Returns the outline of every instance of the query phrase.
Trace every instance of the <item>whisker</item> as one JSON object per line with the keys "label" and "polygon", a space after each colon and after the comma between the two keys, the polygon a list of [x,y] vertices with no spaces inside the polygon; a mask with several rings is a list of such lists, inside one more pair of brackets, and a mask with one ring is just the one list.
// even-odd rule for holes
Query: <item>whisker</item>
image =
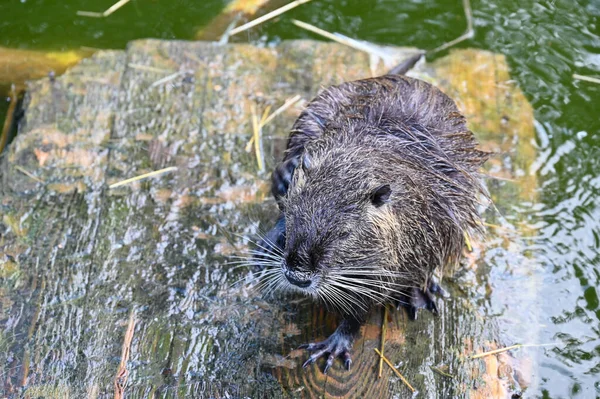
{"label": "whisker", "polygon": [[[283,257],[272,253],[259,251],[251,250],[247,250],[249,251],[244,252],[247,256],[245,257],[248,257],[248,255],[252,255],[267,258],[281,260],[283,259]],[[242,258],[242,256],[236,255],[232,256],[230,257],[232,258]]]}

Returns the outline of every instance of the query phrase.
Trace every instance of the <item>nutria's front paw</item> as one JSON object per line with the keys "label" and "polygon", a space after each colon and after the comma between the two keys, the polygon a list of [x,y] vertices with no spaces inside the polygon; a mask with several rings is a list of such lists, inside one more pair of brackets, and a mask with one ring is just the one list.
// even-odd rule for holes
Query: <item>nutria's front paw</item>
{"label": "nutria's front paw", "polygon": [[318,359],[328,354],[327,360],[323,372],[326,374],[329,369],[333,364],[335,358],[339,357],[343,359],[346,369],[349,370],[352,362],[350,352],[352,345],[353,337],[349,334],[342,333],[336,330],[331,336],[324,341],[301,345],[300,349],[306,349],[310,352],[314,352],[303,365],[304,369]]}
{"label": "nutria's front paw", "polygon": [[438,296],[443,298],[449,296],[436,281],[432,281],[426,291],[415,288],[413,288],[411,295],[404,296],[398,303],[398,308],[402,306],[406,308],[410,319],[415,321],[417,317],[417,311],[420,309],[426,309],[435,314],[439,312],[434,297]]}

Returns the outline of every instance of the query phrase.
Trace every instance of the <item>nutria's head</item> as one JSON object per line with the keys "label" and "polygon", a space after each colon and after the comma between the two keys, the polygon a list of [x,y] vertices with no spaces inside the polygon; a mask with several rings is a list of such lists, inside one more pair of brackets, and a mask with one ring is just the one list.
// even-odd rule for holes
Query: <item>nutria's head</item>
{"label": "nutria's head", "polygon": [[406,220],[400,220],[398,209],[406,195],[406,189],[401,186],[402,179],[395,177],[386,161],[384,150],[373,151],[362,142],[354,146],[345,142],[344,146],[309,147],[303,155],[299,166],[295,169],[290,188],[283,202],[285,218],[286,243],[281,253],[281,262],[278,269],[282,289],[297,291],[321,300],[341,313],[349,313],[368,309],[371,302],[384,302],[401,289],[403,280],[409,280],[398,267],[401,243]]}

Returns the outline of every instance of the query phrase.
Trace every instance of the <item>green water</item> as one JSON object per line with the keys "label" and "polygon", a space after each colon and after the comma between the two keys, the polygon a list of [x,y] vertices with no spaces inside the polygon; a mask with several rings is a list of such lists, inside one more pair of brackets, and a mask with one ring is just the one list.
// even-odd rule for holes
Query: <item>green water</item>
{"label": "green water", "polygon": [[[600,281],[600,212],[598,197],[600,189],[600,85],[572,79],[572,73],[600,77],[600,1],[557,0],[553,1],[472,1],[476,37],[457,46],[492,50],[507,56],[513,76],[535,108],[538,154],[535,163],[539,181],[539,203],[524,203],[510,210],[535,224],[536,234],[524,250],[533,254],[539,266],[540,294],[534,309],[502,306],[502,301],[496,301],[494,311],[510,318],[510,313],[530,311],[541,327],[540,342],[560,342],[560,347],[539,349],[535,377],[540,382],[529,395],[546,398],[600,398],[600,306],[598,296]],[[133,1],[106,19],[93,19],[75,16],[77,10],[102,11],[111,5],[112,1],[1,0],[0,9],[0,46],[32,49],[123,48],[129,40],[146,37],[192,39],[196,30],[220,12],[226,1]],[[291,24],[290,18],[303,20],[327,30],[370,41],[431,49],[459,35],[465,29],[465,19],[460,1],[441,0],[315,1],[234,39],[268,44],[285,39],[314,37]],[[503,279],[504,270],[491,270],[492,279]],[[3,101],[0,111],[3,119],[7,104]]]}

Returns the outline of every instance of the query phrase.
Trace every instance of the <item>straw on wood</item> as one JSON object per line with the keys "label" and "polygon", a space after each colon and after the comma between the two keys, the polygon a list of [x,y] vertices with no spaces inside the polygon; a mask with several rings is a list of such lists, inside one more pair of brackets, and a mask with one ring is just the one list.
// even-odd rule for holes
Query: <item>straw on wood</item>
{"label": "straw on wood", "polygon": [[121,399],[125,396],[124,392],[128,376],[127,364],[130,356],[132,342],[135,329],[135,311],[132,309],[129,319],[125,336],[123,341],[121,359],[118,370],[115,376],[114,383],[115,388],[114,399]]}
{"label": "straw on wood", "polygon": [[413,393],[415,392],[415,388],[412,387],[412,386],[406,379],[393,365],[378,349],[374,348],[375,351],[383,360],[395,373]]}
{"label": "straw on wood", "polygon": [[264,171],[264,165],[261,148],[261,129],[256,112],[256,109],[253,105],[252,110],[252,118],[254,145],[255,153],[256,155],[259,172]]}
{"label": "straw on wood", "polygon": [[178,72],[174,73],[156,81],[149,86],[149,88],[153,88],[157,86],[161,85],[175,79],[180,76],[186,74],[190,74],[194,72],[190,70],[183,70]]}
{"label": "straw on wood", "polygon": [[[381,331],[381,336],[380,353],[384,354],[384,347],[386,335],[388,311],[387,306],[384,306],[383,311],[383,315]],[[383,364],[383,356],[380,356],[379,363],[378,374],[378,378],[382,378]]]}
{"label": "straw on wood", "polygon": [[231,36],[249,29],[266,21],[284,13],[298,6],[310,1],[312,0],[297,0],[268,13],[258,18],[240,26],[231,30],[225,35]]}
{"label": "straw on wood", "polygon": [[262,124],[262,127],[266,125],[270,122],[277,116],[289,108],[297,102],[302,98],[300,95],[296,95],[286,100],[284,104],[267,117]]}
{"label": "straw on wood", "polygon": [[17,165],[15,165],[14,168],[20,172],[24,174],[34,180],[41,183],[45,183],[44,180],[41,179],[37,177],[25,169]]}
{"label": "straw on wood", "polygon": [[116,3],[103,12],[99,13],[100,12],[81,11],[77,11],[76,15],[81,16],[91,17],[98,18],[102,18],[107,17],[122,7],[130,1],[131,0],[121,0]]}
{"label": "straw on wood", "polygon": [[430,365],[430,369],[435,372],[445,377],[452,378],[452,379],[455,378],[454,375],[448,373],[444,371],[437,367],[431,366]]}
{"label": "straw on wood", "polygon": [[168,167],[163,169],[162,169],[144,174],[131,178],[122,181],[109,185],[109,189],[112,189],[118,187],[137,181],[156,176],[172,171],[175,171],[179,168],[175,167]]}
{"label": "straw on wood", "polygon": [[491,355],[492,355],[505,352],[514,349],[525,347],[534,347],[551,346],[555,346],[558,344],[554,343],[549,343],[547,344],[517,344],[510,346],[478,354],[471,356],[470,359],[476,359]]}
{"label": "straw on wood", "polygon": [[[302,98],[299,94],[295,96],[290,98],[286,100],[284,104],[272,113],[273,114],[267,115],[270,110],[270,105],[266,108],[260,121],[259,122],[259,128],[261,129],[273,120],[277,116],[286,110]],[[252,146],[254,143],[254,134],[250,139],[245,148],[246,152],[251,151]]]}
{"label": "straw on wood", "polygon": [[464,232],[464,238],[466,246],[469,252],[472,252],[473,248],[468,233]]}
{"label": "straw on wood", "polygon": [[138,64],[133,63],[129,63],[128,66],[129,67],[133,69],[136,69],[150,72],[165,73],[172,73],[172,70],[170,70],[159,68]]}

